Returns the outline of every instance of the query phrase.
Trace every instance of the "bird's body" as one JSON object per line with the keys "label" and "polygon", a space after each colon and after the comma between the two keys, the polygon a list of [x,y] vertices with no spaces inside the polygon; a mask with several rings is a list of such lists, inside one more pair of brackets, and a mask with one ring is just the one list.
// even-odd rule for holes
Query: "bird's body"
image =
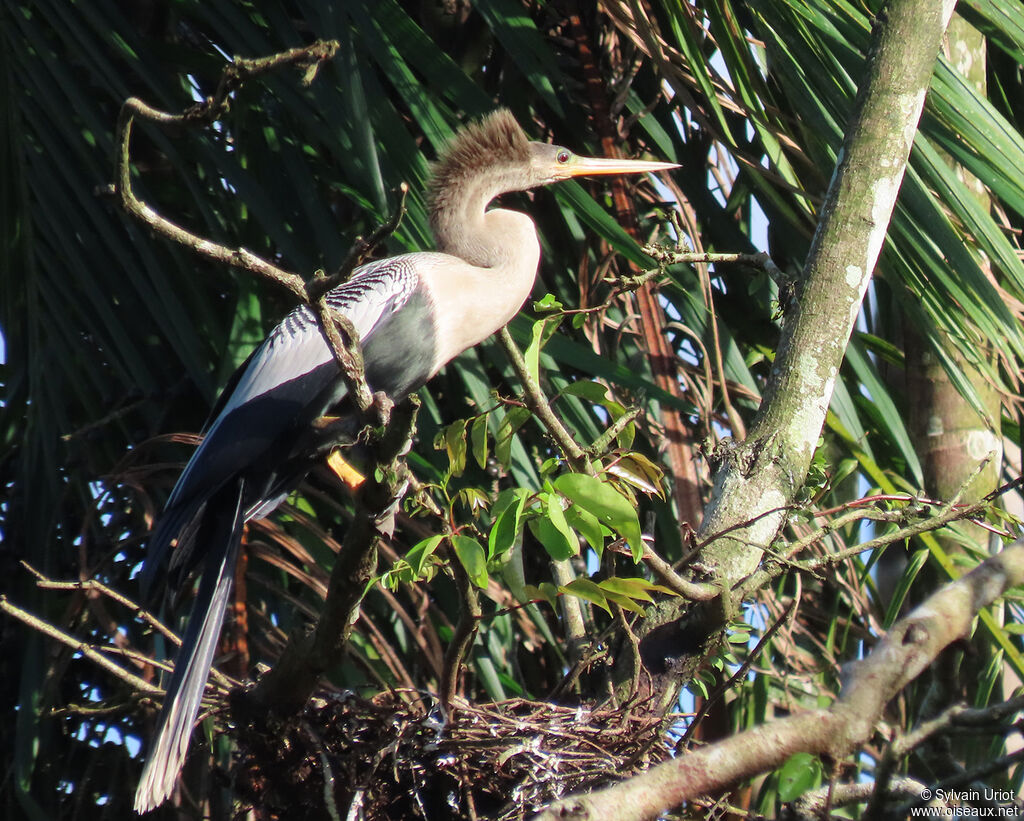
{"label": "bird's body", "polygon": [[[182,586],[201,563],[201,580],[159,721],[159,729],[136,793],[135,811],[146,813],[168,797],[183,763],[225,613],[245,522],[268,515],[296,487],[314,463],[310,432],[315,421],[326,414],[346,416],[346,385],[309,307],[301,306],[287,315],[235,374],[215,407],[204,438],[180,476],[150,540],[143,578],[143,592],[150,592],[165,575],[172,589]],[[673,167],[667,164],[584,159],[552,145],[530,142],[508,112],[500,110],[458,134],[435,167],[430,190],[431,222],[439,250],[404,255],[366,264],[326,297],[329,305],[352,323],[361,340],[367,384],[397,401],[417,389],[454,357],[498,330],[516,314],[532,289],[541,254],[533,220],[520,212],[486,208],[496,196],[584,173],[628,173]]]}

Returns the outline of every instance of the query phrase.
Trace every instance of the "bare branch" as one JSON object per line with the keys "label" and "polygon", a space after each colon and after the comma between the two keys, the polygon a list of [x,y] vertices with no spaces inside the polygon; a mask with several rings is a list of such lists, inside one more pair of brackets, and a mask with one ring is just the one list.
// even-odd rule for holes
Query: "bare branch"
{"label": "bare branch", "polygon": [[523,387],[525,401],[527,406],[539,420],[575,471],[593,474],[586,453],[551,408],[540,387],[530,375],[522,355],[507,329],[503,327],[499,332],[498,337]]}
{"label": "bare branch", "polygon": [[[825,785],[802,796],[792,805],[790,813],[784,816],[792,821],[814,821],[827,817],[825,813],[829,807],[842,807],[850,804],[866,802],[870,797],[875,784],[869,782],[851,784]],[[889,797],[906,798],[915,798],[920,796],[926,785],[908,776],[891,781],[887,793]]]}
{"label": "bare branch", "polygon": [[[736,586],[736,595],[742,598],[751,595],[787,570],[794,568],[811,572],[835,565],[855,555],[902,541],[943,527],[955,521],[972,520],[989,508],[998,491],[976,503],[966,505],[959,503],[966,490],[992,457],[988,456],[980,462],[973,474],[963,483],[956,495],[945,503],[929,502],[940,506],[938,512],[914,522],[908,520],[924,516],[920,500],[907,496],[906,501],[914,503],[901,510],[888,511],[876,510],[850,510],[814,533],[790,545],[784,553],[764,565]],[[789,560],[802,549],[835,529],[861,519],[885,522],[906,523],[890,533],[886,533],[869,540],[808,561]]]}
{"label": "bare branch", "polygon": [[146,694],[160,696],[164,691],[160,688],[129,672],[107,658],[91,644],[84,642],[11,603],[5,595],[0,595],[0,610],[13,617],[32,629],[71,648],[130,686],[135,690]]}
{"label": "bare branch", "polygon": [[867,658],[852,667],[849,680],[839,700],[827,709],[812,710],[768,723],[682,755],[628,781],[585,796],[577,796],[558,801],[536,816],[535,821],[614,818],[625,821],[655,818],[661,812],[696,797],[722,791],[748,777],[776,768],[795,752],[808,752],[840,759],[855,750],[869,739],[888,701],[933,662],[944,647],[969,635],[974,616],[1011,588],[1024,582],[1024,541],[1019,541],[931,596],[922,605],[895,624]]}
{"label": "bare branch", "polygon": [[403,214],[407,186],[401,185],[401,204],[388,222],[378,228],[368,240],[359,239],[350,250],[338,272],[327,278],[317,272],[308,282],[297,274],[283,269],[243,248],[230,248],[194,234],[160,214],[136,196],[131,185],[130,146],[133,122],[137,116],[162,126],[204,125],[214,122],[227,110],[229,95],[247,80],[286,65],[304,64],[308,67],[303,82],[311,82],[318,65],[334,56],[338,48],[337,41],[318,41],[309,46],[255,59],[236,59],[224,67],[215,95],[179,114],[157,110],[135,97],[125,100],[119,115],[116,144],[115,181],[111,187],[127,213],[148,225],[157,233],[214,261],[247,271],[287,289],[299,300],[312,308],[327,343],[360,412],[365,413],[373,406],[371,392],[365,383],[358,336],[348,320],[333,313],[322,299],[326,292],[344,280],[375,246],[397,228]]}
{"label": "bare branch", "polygon": [[[137,198],[131,187],[130,148],[132,125],[137,116],[162,126],[204,125],[214,122],[227,110],[230,94],[249,79],[285,65],[305,64],[304,83],[311,82],[318,66],[333,56],[339,45],[334,41],[319,41],[309,46],[251,60],[237,59],[224,68],[215,95],[177,115],[159,111],[132,97],[123,104],[118,123],[116,170],[113,187],[126,211],[152,228],[156,232],[212,260],[247,271],[280,285],[311,309],[365,425],[372,429],[374,469],[362,488],[353,524],[349,527],[333,571],[319,624],[311,633],[293,638],[276,666],[260,682],[251,695],[254,702],[287,713],[299,710],[315,687],[321,673],[336,660],[352,628],[352,615],[358,606],[376,560],[376,545],[405,489],[405,458],[415,418],[415,409],[392,415],[392,402],[382,394],[372,394],[366,382],[359,337],[350,320],[333,311],[324,299],[329,290],[345,280],[376,244],[396,230],[403,214],[407,186],[401,186],[399,207],[388,222],[378,228],[367,240],[359,239],[349,251],[339,270],[328,278],[318,271],[307,281],[295,273],[284,270],[242,248],[230,248],[191,233],[160,214]],[[332,429],[328,424],[321,430],[326,436]]]}
{"label": "bare branch", "polygon": [[[57,581],[49,578],[23,560],[21,564],[36,578],[36,586],[41,589],[75,591],[91,595],[100,594],[122,605],[132,612],[133,616],[146,623],[175,646],[181,646],[181,638],[155,616],[132,599],[96,580]],[[133,649],[124,647],[88,645],[95,653],[83,652],[84,655],[120,677],[119,673],[99,661],[103,657],[93,654],[110,653],[131,660],[140,666],[150,665],[168,672],[171,668],[169,664],[155,660],[145,654]],[[81,642],[37,617],[31,616],[34,621],[29,625],[77,650]],[[239,685],[238,681],[213,668],[210,673],[221,693]],[[163,694],[163,689],[157,687],[154,692]],[[50,630],[58,632],[59,636],[53,635]]]}
{"label": "bare branch", "polygon": [[154,109],[137,98],[133,97],[126,100],[120,112],[117,128],[117,148],[115,182],[112,188],[119,196],[123,208],[132,216],[150,226],[155,232],[212,260],[256,274],[289,290],[300,300],[306,300],[305,284],[301,277],[278,267],[242,248],[231,249],[193,234],[160,214],[136,197],[131,184],[130,145],[133,122],[137,115],[161,125],[177,125],[189,121],[186,114],[176,115]]}

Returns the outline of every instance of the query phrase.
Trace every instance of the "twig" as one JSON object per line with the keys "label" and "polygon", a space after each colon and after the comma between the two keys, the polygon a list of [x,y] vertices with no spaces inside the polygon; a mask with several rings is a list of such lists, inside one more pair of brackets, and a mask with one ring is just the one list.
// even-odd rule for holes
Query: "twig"
{"label": "twig", "polygon": [[[815,709],[769,722],[675,758],[625,782],[588,794],[558,800],[537,816],[535,821],[570,818],[582,820],[615,817],[622,821],[654,818],[667,807],[677,806],[694,797],[724,790],[745,778],[776,768],[797,751],[842,759],[867,741],[890,699],[931,664],[943,648],[970,633],[974,616],[1010,588],[1024,582],[1024,541],[1019,541],[929,597],[922,605],[895,624],[865,659],[851,666],[849,679],[839,700],[827,709]],[[1009,766],[1010,756],[991,764],[989,771]]]}
{"label": "twig", "polygon": [[342,375],[360,413],[365,415],[374,403],[372,394],[365,380],[363,355],[359,335],[350,320],[343,315],[330,309],[324,296],[311,303],[320,330]]}
{"label": "twig", "polygon": [[798,542],[799,548],[788,550],[780,558],[783,562],[768,562],[744,579],[735,587],[736,595],[745,597],[769,583],[789,568],[812,572],[837,564],[852,556],[938,529],[955,521],[972,519],[989,507],[993,498],[987,497],[973,504],[961,505],[960,500],[969,485],[992,457],[986,457],[964,482],[956,494],[948,501],[943,503],[936,514],[921,521],[905,525],[891,532],[812,560],[801,562],[788,559],[795,551],[812,542],[839,526],[861,518],[882,521],[900,521],[911,515],[921,515],[917,509],[911,508],[900,511],[860,511],[861,515],[842,516],[830,526],[823,527],[814,539],[803,539]]}
{"label": "twig", "polygon": [[722,591],[717,585],[691,581],[679,575],[674,568],[649,546],[645,544],[642,560],[663,583],[685,598],[694,601],[710,601],[721,595]]}
{"label": "twig", "polygon": [[461,599],[460,615],[444,658],[444,668],[440,686],[440,700],[445,709],[449,709],[458,693],[459,674],[476,632],[478,623],[482,613],[478,593],[464,568],[452,550],[450,563]]}
{"label": "twig", "polygon": [[[692,601],[710,601],[720,596],[722,592],[721,588],[713,584],[691,581],[680,575],[668,561],[664,560],[645,540],[643,553],[641,560],[662,583],[683,598]],[[631,550],[624,540],[617,540],[605,549],[631,557]]]}
{"label": "twig", "polygon": [[[894,739],[885,751],[876,770],[873,789],[863,814],[864,819],[884,818],[885,798],[894,791],[889,785],[897,766],[908,755],[934,735],[953,732],[960,728],[967,727],[991,729],[995,725],[1000,725],[1024,708],[1024,695],[982,708],[970,708],[962,704],[951,705],[936,717],[924,722],[912,730]],[[906,797],[920,798],[922,787]],[[1006,732],[1017,730],[1015,724],[1005,727]]]}
{"label": "twig", "polygon": [[[641,276],[646,280],[664,273],[664,266],[674,264],[743,264],[762,269],[781,286],[792,284],[791,280],[774,262],[766,252],[754,253],[729,253],[689,252],[654,244],[647,244],[642,247],[642,251],[662,264],[659,268],[645,272]],[[627,283],[632,285],[632,280],[637,278],[628,278]]]}
{"label": "twig", "polygon": [[401,182],[398,190],[399,202],[388,221],[379,225],[368,238],[357,237],[336,271],[328,276],[323,276],[321,272],[317,272],[312,280],[305,285],[310,299],[317,299],[344,282],[355,267],[385,239],[393,234],[398,228],[406,212],[406,202],[409,190],[408,183]]}
{"label": "twig", "polygon": [[522,385],[526,404],[538,419],[562,452],[567,461],[575,471],[593,475],[593,469],[590,465],[587,454],[553,411],[540,387],[530,375],[523,357],[507,329],[503,327],[498,334],[499,340],[509,358],[513,368]]}
{"label": "twig", "polygon": [[32,629],[71,648],[127,684],[135,690],[149,695],[162,696],[164,691],[160,688],[129,672],[107,658],[92,645],[78,639],[11,603],[5,595],[0,595],[0,610],[17,619]]}
{"label": "twig", "polygon": [[[876,785],[870,782],[863,783],[826,785],[803,795],[793,803],[791,809],[793,821],[815,820],[825,818],[826,807],[840,807],[867,801]],[[926,785],[920,781],[907,777],[901,777],[889,783],[887,792],[888,796],[908,798],[920,796]]]}
{"label": "twig", "polygon": [[[96,580],[57,581],[48,578],[24,560],[20,563],[36,578],[36,586],[41,589],[68,590],[83,592],[97,592],[122,605],[132,612],[133,616],[143,621],[174,645],[179,647],[182,642],[179,636],[156,617],[133,600]],[[151,665],[161,670],[169,672],[172,668],[168,663],[158,661],[139,651],[124,647],[92,645],[97,653],[109,653],[119,655],[141,665]],[[224,693],[239,685],[238,681],[214,667],[211,671],[211,677]]]}
{"label": "twig", "polygon": [[36,578],[36,586],[41,589],[60,590],[69,590],[99,593],[131,610],[134,616],[143,621],[174,644],[180,646],[181,640],[175,633],[152,614],[128,597],[110,588],[97,580],[71,581],[56,581],[50,579],[23,560],[21,564]]}
{"label": "twig", "polygon": [[[972,769],[964,771],[937,783],[932,790],[933,795],[946,794],[956,789],[964,787],[994,774],[1008,770],[1014,765],[1024,760],[1024,750],[1018,750],[1012,753],[987,761]],[[898,817],[909,817],[911,808],[929,803],[925,798],[919,796],[917,800],[902,809]]]}

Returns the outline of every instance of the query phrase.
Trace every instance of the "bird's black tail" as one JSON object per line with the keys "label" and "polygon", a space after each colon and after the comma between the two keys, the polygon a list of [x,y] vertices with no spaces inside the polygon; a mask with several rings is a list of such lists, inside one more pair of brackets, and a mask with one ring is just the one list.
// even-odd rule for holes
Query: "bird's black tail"
{"label": "bird's black tail", "polygon": [[205,520],[200,535],[208,550],[198,591],[176,661],[159,718],[157,735],[152,745],[136,792],[134,808],[137,813],[145,813],[159,805],[169,796],[184,762],[192,730],[212,664],[232,585],[244,524],[244,481],[240,479],[230,493],[221,491],[218,505],[211,500],[204,513]]}

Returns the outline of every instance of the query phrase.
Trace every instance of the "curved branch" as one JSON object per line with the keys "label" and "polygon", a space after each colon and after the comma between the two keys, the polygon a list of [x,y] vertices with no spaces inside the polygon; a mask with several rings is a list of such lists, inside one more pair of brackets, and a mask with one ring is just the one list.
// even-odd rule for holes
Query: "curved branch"
{"label": "curved branch", "polygon": [[[301,302],[309,305],[361,416],[360,423],[373,429],[371,455],[376,463],[360,492],[354,521],[347,531],[333,570],[320,619],[314,631],[294,638],[276,665],[251,693],[254,703],[285,713],[299,710],[314,689],[322,672],[335,662],[350,633],[356,611],[376,562],[376,544],[388,527],[394,506],[404,493],[406,483],[404,458],[415,422],[414,402],[405,403],[402,413],[392,413],[392,403],[384,394],[373,394],[366,383],[359,337],[350,320],[332,310],[325,300],[326,292],[345,280],[376,244],[395,231],[403,215],[407,186],[400,187],[400,204],[393,217],[365,240],[357,239],[337,272],[328,277],[317,271],[308,281],[265,260],[243,248],[229,248],[192,233],[158,213],[135,195],[131,183],[130,146],[133,122],[137,116],[164,127],[202,125],[214,122],[228,109],[229,95],[248,79],[288,64],[306,65],[303,82],[309,84],[321,62],[332,58],[338,48],[337,41],[318,41],[312,45],[256,59],[236,59],[225,66],[214,95],[179,114],[160,111],[133,97],[123,103],[118,122],[115,180],[111,187],[126,211],[159,234],[207,258],[258,275],[290,291]],[[318,438],[317,450],[327,444]]]}
{"label": "curved branch", "polygon": [[936,659],[940,651],[953,642],[969,636],[973,617],[1012,587],[1024,583],[1024,540],[1017,542],[927,599],[923,604],[893,626],[868,657],[853,666],[841,698],[827,709],[812,710],[765,724],[668,761],[637,777],[589,795],[572,797],[556,802],[537,815],[533,821],[588,821],[615,817],[619,821],[640,821],[657,817],[662,811],[703,795],[721,792],[746,778],[774,769],[797,751],[842,758],[869,740],[889,700]]}
{"label": "curved branch", "polygon": [[[747,442],[740,446],[751,457],[747,471],[728,464],[716,473],[714,491],[699,534],[716,533],[770,508],[783,510],[802,486],[815,451],[853,326],[886,236],[945,28],[953,11],[954,0],[892,0],[877,19],[872,45],[855,105],[803,271],[786,312],[778,352]],[[704,547],[700,561],[727,586],[756,570],[764,548],[772,542],[786,518],[782,512],[765,517],[750,529]]]}
{"label": "curved branch", "polygon": [[214,95],[178,114],[159,110],[134,97],[125,100],[119,115],[116,139],[115,179],[110,188],[128,214],[149,226],[155,232],[213,261],[249,272],[288,290],[296,299],[312,307],[326,342],[360,411],[365,414],[373,404],[373,398],[365,382],[358,336],[348,320],[331,311],[324,301],[326,292],[344,280],[374,246],[396,230],[403,215],[407,185],[400,188],[401,201],[393,216],[367,239],[357,239],[337,272],[328,277],[317,271],[307,282],[297,273],[284,270],[244,248],[231,248],[195,234],[162,215],[136,196],[131,183],[130,143],[135,118],[140,117],[163,127],[206,125],[217,120],[229,107],[229,95],[249,79],[285,65],[299,64],[307,67],[303,82],[310,83],[318,66],[335,55],[339,45],[332,40],[315,42],[309,46],[254,59],[237,58],[224,67]]}

